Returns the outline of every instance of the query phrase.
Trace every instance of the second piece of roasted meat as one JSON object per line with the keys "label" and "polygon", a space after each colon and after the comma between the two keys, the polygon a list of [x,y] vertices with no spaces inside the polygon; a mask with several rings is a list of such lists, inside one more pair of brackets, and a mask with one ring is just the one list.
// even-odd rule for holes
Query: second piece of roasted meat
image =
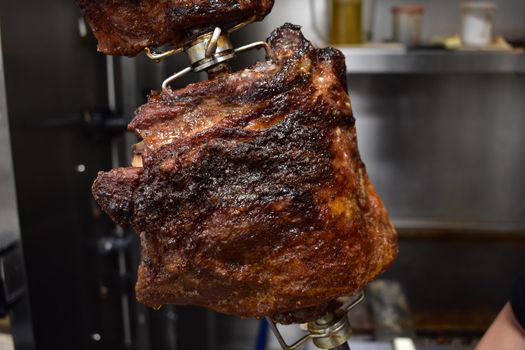
{"label": "second piece of roasted meat", "polygon": [[227,28],[246,21],[261,20],[269,13],[273,5],[274,0],[156,0],[77,0],[84,16],[90,25],[98,41],[98,50],[106,54],[134,56],[145,48],[160,46],[164,44],[180,45],[184,39],[192,35],[194,31],[200,32],[213,30],[215,26]]}
{"label": "second piece of roasted meat", "polygon": [[336,49],[315,49],[302,35],[298,27],[287,24],[273,32],[268,41],[273,53],[271,59],[244,70],[194,84],[177,91],[166,90],[151,95],[148,103],[139,109],[129,128],[144,140],[143,168],[122,168],[99,174],[93,188],[94,196],[103,209],[120,225],[131,224],[141,237],[142,257],[136,290],[138,300],[147,305],[188,304],[204,306],[223,313],[247,317],[270,316],[282,323],[303,322],[320,317],[329,309],[337,306],[336,298],[355,293],[388,267],[397,254],[396,234],[384,207],[372,186],[358,152],[354,119],[347,90],[345,60],[343,55]]}

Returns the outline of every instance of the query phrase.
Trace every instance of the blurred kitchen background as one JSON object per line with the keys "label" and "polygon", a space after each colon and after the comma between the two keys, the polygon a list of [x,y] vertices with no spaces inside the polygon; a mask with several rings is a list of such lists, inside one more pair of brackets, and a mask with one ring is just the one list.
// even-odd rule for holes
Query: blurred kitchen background
{"label": "blurred kitchen background", "polygon": [[[400,233],[400,256],[392,268],[368,288],[367,301],[351,314],[354,330],[352,349],[393,349],[392,338],[411,337],[418,349],[471,349],[504,304],[513,279],[525,268],[525,61],[525,1],[462,2],[455,0],[276,0],[274,9],[264,22],[251,25],[232,35],[237,46],[266,38],[274,28],[288,21],[302,26],[306,36],[321,47],[335,42],[347,57],[349,91],[357,122],[360,151],[370,174]],[[115,227],[98,209],[89,192],[97,171],[128,164],[133,137],[124,129],[150,90],[159,88],[164,78],[188,65],[183,55],[155,65],[142,54],[135,58],[106,57],[96,52],[96,43],[72,0],[22,0],[0,2],[1,55],[0,78],[0,279],[0,349],[60,349],[215,350],[280,349],[264,323],[225,316],[193,307],[165,307],[155,312],[136,303],[133,290],[139,251],[135,233]],[[234,64],[238,69],[263,56],[254,52],[238,58]],[[195,75],[174,85],[180,87],[204,77]],[[288,331],[289,336],[298,336],[301,331]]]}

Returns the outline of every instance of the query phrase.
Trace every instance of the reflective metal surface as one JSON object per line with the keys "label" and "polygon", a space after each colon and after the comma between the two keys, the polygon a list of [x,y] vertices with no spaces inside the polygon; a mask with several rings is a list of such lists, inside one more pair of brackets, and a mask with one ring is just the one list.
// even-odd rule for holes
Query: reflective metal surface
{"label": "reflective metal surface", "polygon": [[431,51],[413,51],[406,53],[396,53],[374,52],[378,50],[341,48],[346,57],[347,70],[350,74],[359,73],[383,73],[387,74],[404,73],[456,73],[460,74],[473,73],[483,74],[496,73],[525,73],[525,54],[516,52],[501,53],[479,52],[461,52]]}
{"label": "reflective metal surface", "polygon": [[525,175],[525,139],[522,134],[525,129],[525,76],[512,74],[484,75],[392,75],[379,76],[361,75],[350,75],[348,83],[357,124],[358,138],[361,154],[376,188],[399,227],[422,228],[467,228],[471,230],[512,230],[525,231]]}

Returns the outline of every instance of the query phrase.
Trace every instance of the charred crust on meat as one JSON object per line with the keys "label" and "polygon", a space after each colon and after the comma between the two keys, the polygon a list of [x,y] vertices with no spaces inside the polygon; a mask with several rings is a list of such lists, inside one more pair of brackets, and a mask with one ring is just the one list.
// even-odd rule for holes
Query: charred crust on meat
{"label": "charred crust on meat", "polygon": [[98,41],[98,50],[106,54],[115,55],[135,56],[146,47],[156,47],[166,44],[180,44],[191,36],[189,33],[196,29],[202,30],[207,28],[211,30],[216,26],[227,28],[251,19],[260,20],[266,16],[273,6],[274,0],[191,0],[171,0],[167,1],[149,0],[76,0],[82,13],[91,27],[94,34]]}
{"label": "charred crust on meat", "polygon": [[[142,257],[136,291],[138,300],[146,305],[185,304],[204,306],[220,312],[245,317],[270,317],[282,323],[300,323],[315,319],[339,306],[338,297],[354,293],[380,274],[397,255],[396,234],[385,209],[369,180],[358,152],[354,118],[346,86],[345,58],[335,49],[316,50],[302,35],[298,26],[287,24],[272,33],[268,40],[273,52],[272,60],[257,63],[250,68],[191,85],[177,91],[167,90],[151,93],[147,104],[139,108],[128,128],[141,138],[144,145],[143,160],[144,168],[137,185],[130,188],[132,207],[113,216],[114,220],[130,221],[141,237]],[[93,193],[101,199],[98,186]],[[115,176],[100,174],[100,178]]]}
{"label": "charred crust on meat", "polygon": [[95,199],[101,207],[110,217],[114,222],[123,227],[129,227],[133,214],[134,206],[135,192],[142,179],[143,172],[143,168],[120,168],[114,169],[109,172],[99,172],[97,178],[92,187],[92,192]]}

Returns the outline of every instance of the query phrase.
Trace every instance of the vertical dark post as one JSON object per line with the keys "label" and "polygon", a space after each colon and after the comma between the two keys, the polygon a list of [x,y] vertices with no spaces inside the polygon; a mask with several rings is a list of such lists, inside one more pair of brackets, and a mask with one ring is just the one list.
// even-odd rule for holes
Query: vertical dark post
{"label": "vertical dark post", "polygon": [[348,344],[349,343],[345,343],[335,348],[331,349],[332,350],[350,350],[350,348]]}

